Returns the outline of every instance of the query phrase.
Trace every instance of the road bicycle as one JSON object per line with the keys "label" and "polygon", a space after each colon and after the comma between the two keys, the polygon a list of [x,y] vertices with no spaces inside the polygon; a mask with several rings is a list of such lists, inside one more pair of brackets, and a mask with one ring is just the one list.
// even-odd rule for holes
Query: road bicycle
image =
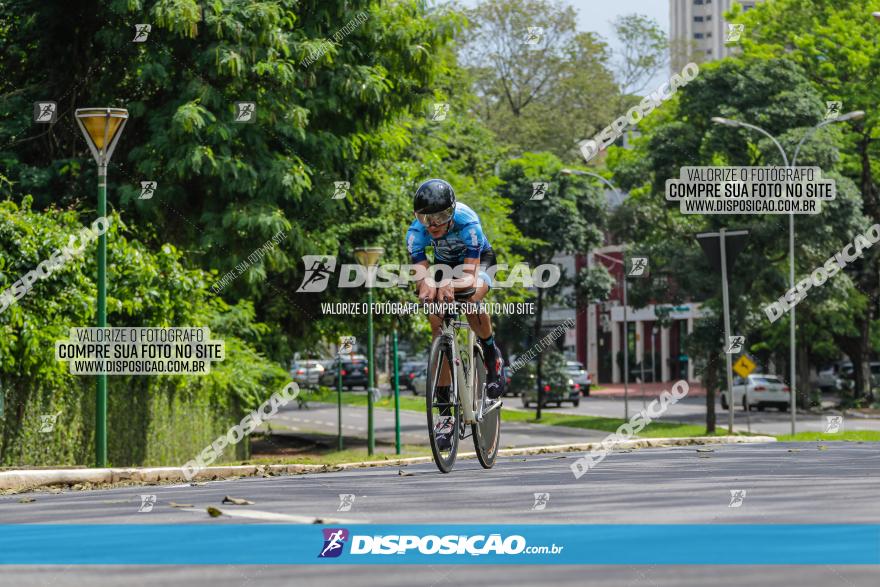
{"label": "road bicycle", "polygon": [[[454,466],[460,441],[472,435],[478,460],[483,468],[489,469],[494,465],[497,457],[500,439],[500,416],[501,400],[491,400],[486,394],[486,370],[481,347],[477,344],[474,333],[467,322],[458,320],[460,303],[472,295],[473,291],[456,292],[453,311],[444,315],[440,335],[433,342],[430,350],[426,388],[426,404],[428,429],[433,458],[439,470],[448,474]],[[434,431],[439,420],[448,416],[441,415],[444,409],[449,409],[454,422],[450,448],[441,450],[438,446]],[[451,380],[448,402],[440,402],[435,393],[444,367]],[[466,342],[461,345],[459,331],[467,330]]]}

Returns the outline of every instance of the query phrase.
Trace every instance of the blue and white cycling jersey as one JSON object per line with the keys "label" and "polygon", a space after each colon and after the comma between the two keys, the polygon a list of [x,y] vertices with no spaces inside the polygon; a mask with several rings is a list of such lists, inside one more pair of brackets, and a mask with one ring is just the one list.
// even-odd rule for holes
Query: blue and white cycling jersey
{"label": "blue and white cycling jersey", "polygon": [[429,245],[434,247],[434,263],[458,266],[466,259],[480,259],[481,254],[491,250],[491,246],[484,234],[481,226],[479,216],[468,206],[459,202],[456,206],[452,224],[446,234],[437,240],[432,237],[425,226],[421,224],[418,220],[414,220],[407,231],[406,238],[407,249],[413,264],[428,260],[425,250]]}

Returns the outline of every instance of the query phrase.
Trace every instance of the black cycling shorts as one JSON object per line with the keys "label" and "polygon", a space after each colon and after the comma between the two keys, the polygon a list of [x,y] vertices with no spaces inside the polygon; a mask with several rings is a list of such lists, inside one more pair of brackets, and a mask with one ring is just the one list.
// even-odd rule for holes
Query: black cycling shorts
{"label": "black cycling shorts", "polygon": [[[491,289],[493,282],[492,278],[488,275],[487,270],[497,264],[497,259],[493,249],[484,249],[480,255],[480,259],[478,275],[489,287]],[[443,271],[439,269],[435,271],[434,280],[438,283],[444,278]]]}

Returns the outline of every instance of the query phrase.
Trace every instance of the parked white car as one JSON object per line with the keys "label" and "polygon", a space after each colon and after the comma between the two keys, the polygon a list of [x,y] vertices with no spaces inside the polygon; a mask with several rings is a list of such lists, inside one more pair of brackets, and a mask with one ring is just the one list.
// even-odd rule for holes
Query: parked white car
{"label": "parked white car", "polygon": [[[790,404],[790,389],[779,376],[766,374],[752,374],[745,378],[735,377],[732,386],[734,402],[735,407],[742,406],[745,410],[755,407],[762,412],[766,406],[774,406],[783,411],[788,411]],[[723,409],[727,409],[728,401],[726,389],[721,392],[721,405]]]}

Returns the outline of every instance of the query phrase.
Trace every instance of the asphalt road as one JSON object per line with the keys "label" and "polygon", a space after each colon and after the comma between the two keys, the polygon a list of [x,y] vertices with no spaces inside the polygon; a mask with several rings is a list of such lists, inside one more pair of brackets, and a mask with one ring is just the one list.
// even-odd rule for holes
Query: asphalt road
{"label": "asphalt road", "polygon": [[[501,443],[502,448],[562,444],[597,441],[607,437],[607,432],[562,427],[555,427],[514,422],[504,422],[502,426]],[[273,429],[277,429],[279,423],[294,432],[305,433],[318,433],[324,435],[336,435],[338,430],[337,405],[309,402],[309,409],[301,409],[290,405],[282,409],[272,420]],[[426,416],[424,412],[400,410],[402,444],[428,445]],[[367,438],[367,408],[354,406],[343,406],[343,436]],[[395,422],[393,409],[374,409],[375,436],[378,442],[394,443]],[[504,409],[516,398],[505,398]]]}
{"label": "asphalt road", "polygon": [[[486,472],[473,460],[460,461],[452,475],[442,475],[430,464],[409,466],[401,477],[398,467],[352,470],[335,473],[212,482],[197,486],[142,487],[83,492],[35,493],[33,503],[19,503],[20,496],[0,496],[0,520],[4,523],[133,523],[215,524],[252,522],[259,512],[282,521],[344,520],[357,523],[531,523],[536,524],[771,523],[880,523],[880,460],[875,443],[772,443],[761,445],[727,445],[714,447],[714,452],[699,452],[694,448],[648,449],[612,455],[578,481],[568,468],[576,455],[542,455],[500,459],[495,468]],[[0,585],[143,585],[150,586],[293,585],[352,586],[359,585],[447,585],[477,582],[484,585],[733,586],[753,585],[846,586],[877,585],[877,567],[817,565],[790,567],[752,566],[583,566],[579,567],[361,566],[314,567],[308,566],[0,567]],[[158,502],[151,512],[138,513],[142,493],[155,494]],[[209,518],[204,510],[208,505],[249,517]],[[225,506],[220,503],[226,494],[255,501],[252,506]],[[338,512],[339,493],[356,495],[351,511]],[[532,510],[537,492],[551,494],[545,510]],[[729,507],[731,490],[746,490],[741,507]],[[175,509],[168,503],[191,504],[193,508]]]}

